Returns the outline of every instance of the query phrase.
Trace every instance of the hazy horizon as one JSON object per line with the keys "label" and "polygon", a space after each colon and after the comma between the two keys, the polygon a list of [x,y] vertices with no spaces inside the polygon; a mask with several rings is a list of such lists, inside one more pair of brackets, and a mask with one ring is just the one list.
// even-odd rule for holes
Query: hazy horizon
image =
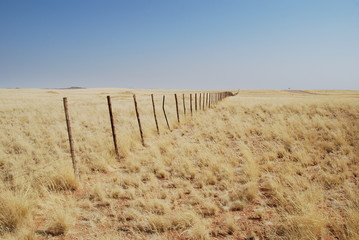
{"label": "hazy horizon", "polygon": [[331,1],[265,1],[261,0],[249,1],[236,1],[232,0],[216,1],[193,0],[173,1],[156,0],[152,1],[137,0],[133,1],[49,1],[37,0],[33,1],[16,0],[0,2],[0,30],[2,34],[0,41],[0,88],[67,88],[73,86],[88,88],[176,89],[201,89],[206,90],[219,89],[288,89],[359,90],[359,0]]}

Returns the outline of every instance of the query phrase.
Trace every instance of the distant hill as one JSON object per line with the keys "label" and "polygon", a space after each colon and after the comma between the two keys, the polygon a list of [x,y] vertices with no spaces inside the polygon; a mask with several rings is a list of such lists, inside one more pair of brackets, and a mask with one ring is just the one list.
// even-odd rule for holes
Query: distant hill
{"label": "distant hill", "polygon": [[58,88],[61,89],[86,89],[82,87],[71,86],[73,87],[65,88]]}

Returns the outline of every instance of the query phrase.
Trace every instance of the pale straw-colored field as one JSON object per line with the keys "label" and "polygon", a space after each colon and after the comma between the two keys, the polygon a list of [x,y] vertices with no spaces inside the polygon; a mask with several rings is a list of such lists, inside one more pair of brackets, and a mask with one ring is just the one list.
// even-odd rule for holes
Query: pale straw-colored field
{"label": "pale straw-colored field", "polygon": [[[0,239],[194,239],[359,239],[359,91],[320,91],[290,92],[269,90],[255,91],[239,91],[238,95],[226,98],[211,108],[195,112],[190,116],[188,97],[189,91],[161,90],[95,89],[49,90],[29,89],[0,89]],[[67,97],[74,139],[76,157],[79,162],[80,181],[74,177],[62,101],[62,97]],[[106,95],[111,95],[121,159],[117,161],[113,145]],[[132,97],[136,93],[146,146],[142,146]],[[157,135],[152,109],[151,92],[155,96],[160,135]],[[168,131],[162,110],[162,94],[166,94],[166,109],[172,131]],[[181,124],[177,123],[173,93],[179,94]],[[187,117],[183,116],[182,93],[186,96]]]}

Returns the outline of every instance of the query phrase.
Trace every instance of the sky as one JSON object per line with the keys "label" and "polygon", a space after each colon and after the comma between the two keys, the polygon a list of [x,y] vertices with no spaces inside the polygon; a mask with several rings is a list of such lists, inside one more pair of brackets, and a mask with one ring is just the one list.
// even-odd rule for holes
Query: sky
{"label": "sky", "polygon": [[359,90],[359,0],[95,0],[63,0],[59,1],[43,0],[0,0],[0,88],[62,88],[74,86],[90,88],[188,89],[199,89],[203,90],[224,89],[337,89]]}

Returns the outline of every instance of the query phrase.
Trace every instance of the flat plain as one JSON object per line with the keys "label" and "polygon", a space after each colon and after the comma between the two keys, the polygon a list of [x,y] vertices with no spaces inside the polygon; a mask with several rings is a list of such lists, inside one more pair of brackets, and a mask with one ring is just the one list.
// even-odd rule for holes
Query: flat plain
{"label": "flat plain", "polygon": [[[106,89],[0,89],[0,239],[176,239],[180,240],[241,239],[359,239],[359,91],[313,91],[239,90],[237,95],[228,97],[209,108],[194,110],[191,117],[189,105],[189,93],[201,93],[205,91]],[[76,179],[73,172],[62,99],[67,96],[74,139],[75,152],[80,172],[80,180]],[[121,159],[117,161],[113,145],[109,115],[106,98],[109,94],[111,98]],[[146,146],[142,146],[132,97],[136,93]],[[150,93],[154,93],[160,136],[156,132]],[[162,95],[166,95],[166,110],[171,130],[167,127],[162,110]],[[180,123],[177,122],[174,93],[178,94],[180,106]],[[183,93],[186,105],[186,116],[183,107]]]}

